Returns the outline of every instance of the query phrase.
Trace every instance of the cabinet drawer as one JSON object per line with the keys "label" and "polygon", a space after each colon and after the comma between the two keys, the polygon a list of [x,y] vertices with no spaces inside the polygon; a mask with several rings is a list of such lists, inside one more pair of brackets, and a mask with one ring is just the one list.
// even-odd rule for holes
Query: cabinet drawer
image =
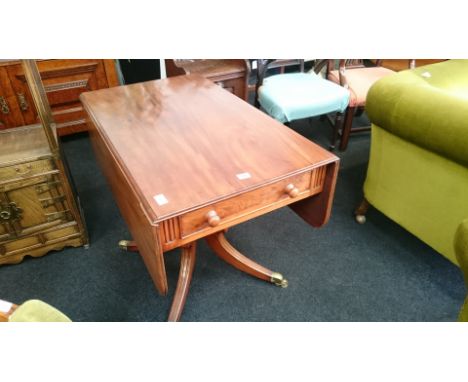
{"label": "cabinet drawer", "polygon": [[44,173],[54,170],[53,164],[50,159],[44,159],[31,162],[18,164],[16,165],[5,167],[0,168],[0,183],[7,182],[14,179],[18,179],[25,178]]}
{"label": "cabinet drawer", "polygon": [[38,236],[28,236],[30,237],[25,237],[14,240],[9,241],[6,243],[0,243],[0,260],[2,260],[2,257],[7,257],[28,249],[29,248],[34,248],[41,245]]}
{"label": "cabinet drawer", "polygon": [[43,239],[45,245],[50,244],[72,238],[80,236],[79,227],[75,224],[71,224],[73,225],[55,230],[51,230],[43,234]]}
{"label": "cabinet drawer", "polygon": [[305,173],[298,174],[274,183],[246,193],[227,199],[188,213],[180,217],[180,234],[182,239],[193,234],[220,226],[227,227],[244,221],[243,217],[249,215],[249,217],[256,216],[283,206],[312,195],[318,193],[322,190],[324,177],[326,169],[324,166]]}
{"label": "cabinet drawer", "polygon": [[7,257],[21,255],[19,254],[28,255],[34,255],[34,251],[49,246],[69,240],[75,239],[81,237],[81,234],[79,228],[75,222],[72,222],[52,228],[40,233],[33,234],[28,236],[17,238],[0,243],[0,264],[8,262]]}

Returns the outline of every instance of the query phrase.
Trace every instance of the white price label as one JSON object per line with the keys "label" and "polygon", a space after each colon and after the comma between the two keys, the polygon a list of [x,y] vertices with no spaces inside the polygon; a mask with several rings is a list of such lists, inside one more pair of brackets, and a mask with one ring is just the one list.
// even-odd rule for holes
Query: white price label
{"label": "white price label", "polygon": [[157,204],[160,206],[167,204],[168,202],[167,198],[163,195],[165,194],[158,194],[153,197]]}
{"label": "white price label", "polygon": [[242,173],[240,173],[235,176],[240,180],[243,180],[251,178],[251,177],[250,173],[246,172]]}

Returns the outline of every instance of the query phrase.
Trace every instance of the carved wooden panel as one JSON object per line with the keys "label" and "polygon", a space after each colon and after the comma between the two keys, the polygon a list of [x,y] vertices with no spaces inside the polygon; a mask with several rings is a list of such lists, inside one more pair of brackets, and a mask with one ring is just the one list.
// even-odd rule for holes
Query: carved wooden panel
{"label": "carved wooden panel", "polygon": [[179,220],[178,218],[174,218],[162,222],[161,226],[162,228],[161,232],[162,236],[162,241],[164,245],[169,244],[179,239],[180,237],[180,231]]}
{"label": "carved wooden panel", "polygon": [[323,187],[324,182],[326,173],[326,166],[322,166],[312,171],[311,180],[311,184],[310,186],[311,190],[317,190],[321,191]]}

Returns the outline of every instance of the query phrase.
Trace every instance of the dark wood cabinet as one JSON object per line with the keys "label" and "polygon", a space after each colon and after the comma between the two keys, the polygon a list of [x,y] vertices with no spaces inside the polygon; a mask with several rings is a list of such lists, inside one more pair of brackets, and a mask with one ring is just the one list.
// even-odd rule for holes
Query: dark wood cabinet
{"label": "dark wood cabinet", "polygon": [[[83,92],[105,88],[119,85],[114,60],[84,59],[59,59],[55,60],[38,60],[37,63],[54,119],[57,124],[57,133],[61,136],[87,130],[83,109],[79,100],[79,95]],[[8,60],[0,62],[0,129],[10,128],[38,123],[39,119],[25,79],[23,69],[19,61],[12,61]]]}
{"label": "dark wood cabinet", "polygon": [[194,60],[184,59],[166,59],[165,62],[167,77],[194,73],[199,74],[214,82],[226,90],[247,101],[248,99],[248,81],[250,70],[250,65],[248,61],[243,59],[228,59],[224,60],[212,59],[198,59]]}

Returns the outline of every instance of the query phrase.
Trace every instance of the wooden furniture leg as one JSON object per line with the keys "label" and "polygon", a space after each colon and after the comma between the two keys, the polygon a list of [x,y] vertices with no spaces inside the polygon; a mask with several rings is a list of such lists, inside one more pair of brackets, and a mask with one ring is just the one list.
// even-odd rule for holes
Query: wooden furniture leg
{"label": "wooden furniture leg", "polygon": [[217,255],[229,264],[242,271],[250,275],[269,282],[281,287],[285,288],[288,286],[288,282],[280,273],[274,272],[258,264],[252,260],[246,257],[236,250],[227,240],[223,231],[205,237],[205,239],[209,245]]}
{"label": "wooden furniture leg", "polygon": [[340,145],[339,149],[342,151],[346,150],[346,149],[348,145],[350,134],[351,134],[352,124],[356,108],[357,107],[348,107],[346,111],[343,127],[341,137]]}
{"label": "wooden furniture leg", "polygon": [[329,147],[329,148],[332,152],[335,148],[336,143],[339,133],[343,126],[343,114],[337,111],[334,123],[332,123],[332,136],[331,143]]}
{"label": "wooden furniture leg", "polygon": [[168,319],[169,322],[174,322],[179,320],[180,318],[185,304],[189,289],[195,264],[196,256],[196,242],[193,242],[182,248],[180,268],[178,281]]}
{"label": "wooden furniture leg", "polygon": [[362,115],[364,112],[365,108],[363,106],[359,106],[361,107],[358,107],[356,111],[355,116],[358,117],[362,116]]}
{"label": "wooden furniture leg", "polygon": [[[192,242],[186,246],[182,247],[181,259],[179,275],[175,293],[171,307],[168,319],[169,322],[174,322],[179,320],[183,310],[188,293],[196,259],[196,242]],[[135,241],[121,240],[119,243],[119,247],[124,250],[131,252],[138,252],[138,247]]]}
{"label": "wooden furniture leg", "polygon": [[360,224],[364,224],[366,221],[366,217],[365,215],[368,211],[370,204],[364,197],[359,206],[355,209],[354,213],[356,222]]}

